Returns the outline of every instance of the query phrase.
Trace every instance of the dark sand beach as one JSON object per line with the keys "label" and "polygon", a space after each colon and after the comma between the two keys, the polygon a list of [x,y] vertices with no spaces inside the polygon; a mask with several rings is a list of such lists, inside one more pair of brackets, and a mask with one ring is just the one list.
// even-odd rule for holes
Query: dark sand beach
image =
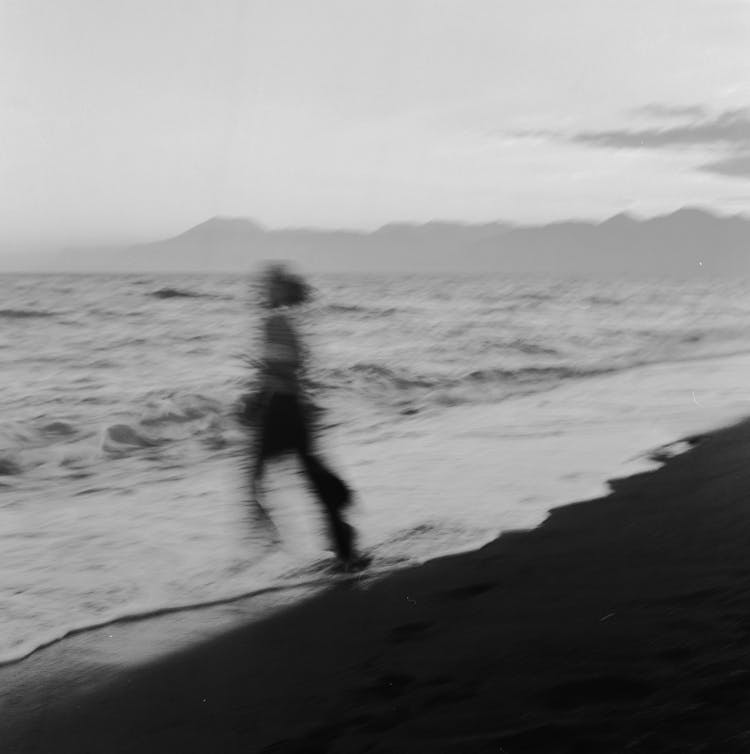
{"label": "dark sand beach", "polygon": [[52,692],[33,675],[40,666],[52,667],[66,656],[66,640],[14,666],[1,693],[0,748],[4,752],[306,752],[457,752],[465,753],[750,752],[750,422],[697,438],[689,452],[669,459],[661,469],[612,483],[611,496],[558,508],[534,531],[507,534],[478,551],[436,560],[372,583],[340,584],[305,602],[133,670],[89,672],[86,680]]}

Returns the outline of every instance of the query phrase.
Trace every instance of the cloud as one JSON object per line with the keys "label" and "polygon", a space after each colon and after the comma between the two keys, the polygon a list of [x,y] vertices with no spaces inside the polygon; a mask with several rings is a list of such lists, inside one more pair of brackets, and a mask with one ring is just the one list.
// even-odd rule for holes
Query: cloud
{"label": "cloud", "polygon": [[750,151],[745,153],[701,165],[699,169],[705,172],[710,172],[730,177],[741,178],[750,178]]}
{"label": "cloud", "polygon": [[649,149],[679,147],[710,146],[737,149],[750,149],[750,110],[742,109],[726,111],[713,118],[707,118],[680,125],[660,128],[630,129],[622,129],[580,132],[570,137],[572,141],[589,145],[616,148],[630,148]]}
{"label": "cloud", "polygon": [[[655,126],[563,133],[559,131],[527,131],[515,134],[522,137],[559,140],[591,147],[618,150],[679,150],[684,153],[694,152],[696,157],[695,168],[700,171],[733,178],[750,179],[750,108],[728,110],[712,115],[702,105],[675,106],[657,103],[652,103],[631,111],[632,115],[665,122]],[[704,163],[707,151],[714,159]]]}
{"label": "cloud", "polygon": [[657,103],[652,103],[633,110],[634,114],[660,119],[706,118],[709,113],[702,105],[674,106]]}
{"label": "cloud", "polygon": [[[693,160],[693,168],[701,172],[741,179],[750,179],[750,108],[733,109],[713,114],[700,104],[677,106],[659,103],[651,103],[630,111],[631,118],[636,115],[643,123],[643,117],[662,122],[653,125],[602,130],[568,131],[541,129],[528,129],[502,133],[517,139],[561,142],[611,150],[678,151]],[[501,133],[496,131],[491,134],[496,137]]]}

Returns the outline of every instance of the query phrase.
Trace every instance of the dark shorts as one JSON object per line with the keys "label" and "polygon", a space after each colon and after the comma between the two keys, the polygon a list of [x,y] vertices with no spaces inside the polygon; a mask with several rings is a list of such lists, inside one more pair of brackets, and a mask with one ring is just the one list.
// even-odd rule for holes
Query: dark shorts
{"label": "dark shorts", "polygon": [[265,397],[261,402],[257,417],[257,435],[256,440],[260,457],[269,458],[293,451],[304,454],[309,451],[311,441],[309,412],[296,395],[276,393]]}
{"label": "dark shorts", "polygon": [[246,407],[248,423],[255,427],[255,445],[253,474],[262,473],[264,461],[288,452],[295,452],[300,458],[311,488],[328,512],[339,557],[346,559],[352,555],[353,529],[341,518],[340,511],[351,503],[352,495],[349,487],[312,452],[311,435],[312,417],[320,412],[294,394],[275,393],[259,396]]}

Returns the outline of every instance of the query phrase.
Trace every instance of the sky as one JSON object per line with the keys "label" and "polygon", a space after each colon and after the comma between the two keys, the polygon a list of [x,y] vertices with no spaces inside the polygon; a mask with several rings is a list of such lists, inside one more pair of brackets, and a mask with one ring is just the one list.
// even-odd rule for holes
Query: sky
{"label": "sky", "polygon": [[389,222],[444,220],[540,223],[569,217],[602,219],[623,210],[646,216],[690,205],[750,214],[750,0],[159,0],[0,0],[0,247],[134,242],[171,236],[216,215],[250,217],[272,228],[295,226],[374,228]]}

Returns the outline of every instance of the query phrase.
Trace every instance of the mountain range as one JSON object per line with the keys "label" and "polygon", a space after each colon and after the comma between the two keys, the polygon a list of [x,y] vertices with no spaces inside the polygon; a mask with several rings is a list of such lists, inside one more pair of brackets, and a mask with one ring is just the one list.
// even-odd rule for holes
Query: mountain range
{"label": "mountain range", "polygon": [[513,225],[502,222],[472,225],[446,222],[386,225],[372,232],[305,228],[270,230],[247,218],[213,218],[169,239],[130,246],[64,249],[45,265],[50,271],[171,272],[242,272],[254,270],[264,260],[289,260],[307,272],[476,272],[562,276],[653,277],[750,276],[750,219],[741,215],[721,216],[700,208],[684,208],[670,214],[642,220],[622,213],[601,222],[566,221],[534,226]]}

